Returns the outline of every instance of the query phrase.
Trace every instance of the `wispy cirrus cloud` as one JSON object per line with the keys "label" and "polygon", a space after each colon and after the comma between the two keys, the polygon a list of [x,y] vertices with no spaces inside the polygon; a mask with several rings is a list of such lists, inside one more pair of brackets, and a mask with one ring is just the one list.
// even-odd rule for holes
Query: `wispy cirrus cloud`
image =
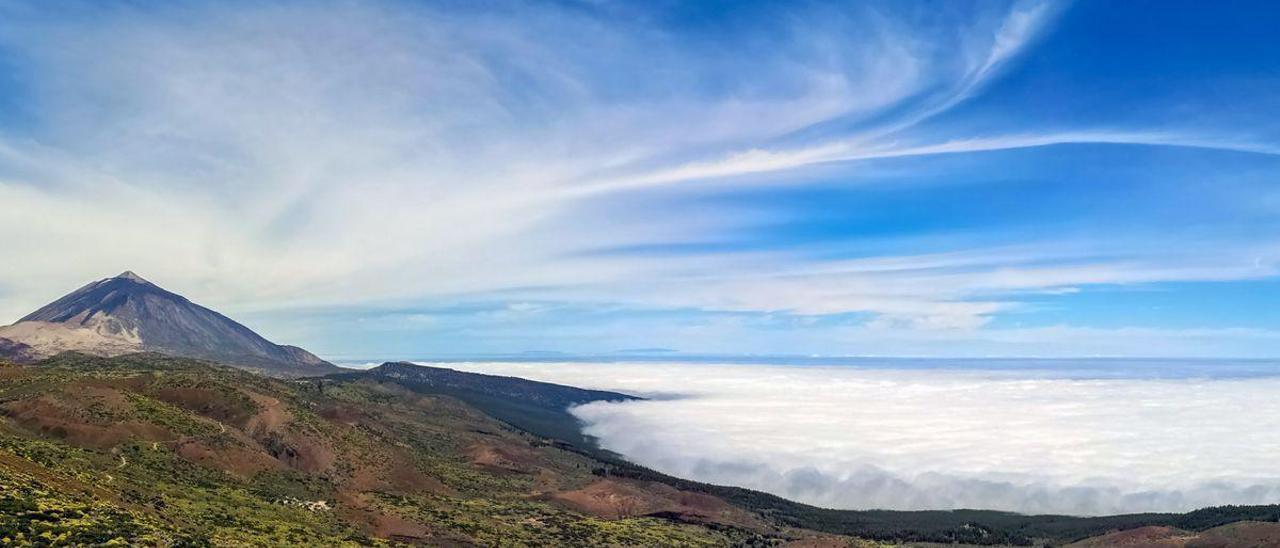
{"label": "wispy cirrus cloud", "polygon": [[[610,234],[564,234],[556,227],[569,199],[555,190],[587,174],[739,141],[775,137],[836,116],[874,113],[930,86],[929,66],[950,61],[904,50],[901,43],[928,39],[928,29],[880,23],[884,15],[848,13],[845,24],[873,31],[864,38],[841,36],[849,28],[831,24],[824,35],[784,24],[772,29],[792,51],[765,58],[747,79],[706,84],[684,75],[722,73],[725,54],[664,34],[662,29],[551,6],[526,5],[505,16],[483,10],[448,12],[393,3],[310,7],[288,2],[252,7],[193,3],[151,11],[135,7],[95,7],[96,19],[62,17],[58,9],[10,7],[13,17],[2,33],[8,57],[22,63],[30,75],[31,125],[7,131],[4,141],[9,231],[38,226],[33,212],[130,230],[122,218],[171,213],[173,220],[137,226],[130,248],[120,249],[115,236],[67,224],[29,232],[30,249],[46,249],[42,234],[74,232],[79,238],[58,237],[85,267],[56,273],[50,257],[22,257],[32,269],[68,279],[97,274],[107,263],[129,263],[167,279],[198,282],[222,301],[251,295],[287,300],[315,294],[349,276],[388,276],[383,284],[360,284],[371,298],[410,294],[443,285],[460,292],[454,271],[489,263],[505,273],[474,290],[570,281],[593,267],[576,263],[556,270],[564,279],[516,278],[512,272],[537,272],[578,248],[639,243],[665,232],[696,233],[709,222],[663,219],[664,228],[611,227]],[[962,35],[984,33],[985,15],[966,22]],[[430,283],[405,283],[394,271],[405,270]],[[116,262],[91,257],[93,249],[116,251]],[[164,247],[185,248],[176,254],[144,251]],[[987,49],[988,39],[963,46]]]}
{"label": "wispy cirrus cloud", "polygon": [[[1069,5],[1051,2],[976,3],[936,12],[900,6],[751,6],[701,29],[705,17],[662,8],[514,3],[501,8],[431,6],[390,1],[363,3],[181,3],[161,7],[80,5],[92,18],[34,2],[7,5],[0,28],[0,56],[22,76],[4,84],[20,101],[0,112],[8,122],[0,131],[0,231],[12,235],[4,255],[24,268],[0,271],[0,282],[10,288],[0,311],[13,318],[88,279],[131,268],[202,301],[232,311],[337,307],[395,308],[394,303],[530,300],[635,308],[811,316],[861,314],[872,324],[931,330],[974,329],[1023,306],[1026,296],[1093,285],[1258,279],[1274,276],[1274,256],[1221,230],[1198,231],[1181,242],[1208,253],[1186,253],[1136,237],[1123,246],[1080,245],[1072,236],[1027,236],[1016,253],[988,237],[944,229],[922,245],[850,260],[840,252],[851,240],[883,238],[844,228],[764,246],[750,242],[752,233],[797,224],[809,213],[711,203],[749,189],[830,187],[857,188],[859,175],[905,159],[919,162],[898,172],[928,171],[940,159],[1053,148],[1057,145],[1149,145],[1276,156],[1275,146],[1244,133],[1206,132],[1197,127],[1115,127],[1098,118],[1068,127],[997,125],[977,131],[932,125],[986,92],[1043,40]],[[695,253],[628,252],[624,250],[735,242]]]}
{"label": "wispy cirrus cloud", "polygon": [[1202,136],[1180,135],[1174,133],[1086,131],[1076,132],[979,137],[923,144],[905,144],[890,140],[879,144],[862,138],[824,143],[805,148],[776,150],[754,149],[732,153],[720,159],[682,165],[669,170],[587,186],[579,191],[588,193],[614,191],[747,175],[792,170],[820,164],[935,155],[977,153],[1077,144],[1100,144],[1180,147],[1251,153],[1270,156],[1280,156],[1280,147],[1267,143],[1246,142],[1229,139],[1216,140]]}

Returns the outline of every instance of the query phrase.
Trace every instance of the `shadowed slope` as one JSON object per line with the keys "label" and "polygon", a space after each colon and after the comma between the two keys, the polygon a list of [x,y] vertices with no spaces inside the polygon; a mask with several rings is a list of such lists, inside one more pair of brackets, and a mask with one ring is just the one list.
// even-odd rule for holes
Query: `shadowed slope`
{"label": "shadowed slope", "polygon": [[616,401],[641,399],[633,396],[612,392],[585,389],[517,378],[470,373],[444,368],[424,366],[406,362],[388,362],[367,371],[336,374],[331,378],[350,379],[365,378],[380,381],[397,383],[419,393],[451,396],[476,407],[493,417],[533,434],[566,442],[585,450],[597,448],[595,441],[582,433],[579,421],[567,411],[572,406],[600,400]]}
{"label": "shadowed slope", "polygon": [[35,349],[28,345],[5,338],[0,338],[0,360],[6,360],[18,363],[25,363],[37,360],[39,356]]}

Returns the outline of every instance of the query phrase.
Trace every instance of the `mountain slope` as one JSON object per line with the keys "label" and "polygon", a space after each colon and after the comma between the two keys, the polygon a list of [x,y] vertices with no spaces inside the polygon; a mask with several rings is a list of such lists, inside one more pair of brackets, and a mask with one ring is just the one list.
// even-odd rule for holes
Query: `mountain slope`
{"label": "mountain slope", "polygon": [[[1135,538],[1163,541],[1169,535],[1211,543],[1188,542],[1186,546],[1280,546],[1278,527],[1242,521],[1276,522],[1280,506],[1210,508],[1184,514],[1146,514],[1102,517],[1034,516],[975,510],[910,512],[825,510],[754,491],[682,480],[628,463],[610,454],[523,432],[451,396],[430,393],[443,385],[400,380],[376,371],[292,380],[265,377],[197,361],[144,353],[103,359],[68,352],[30,366],[0,365],[0,534],[45,538],[44,544],[104,543],[117,538],[141,545],[374,545],[397,542],[446,546],[497,545],[574,546],[871,546],[858,537],[887,541],[1053,546],[1088,538],[1082,546],[1105,546]],[[552,410],[576,388],[429,368],[423,376],[453,379],[443,384],[492,395],[513,390]],[[417,378],[410,365],[398,364],[386,369]]]}
{"label": "mountain slope", "polygon": [[404,543],[446,546],[764,546],[819,535],[776,524],[709,495],[685,492],[657,483],[597,476],[598,461],[512,428],[451,397],[417,394],[394,383],[360,379],[276,379],[196,361],[148,354],[104,358],[66,353],[30,366],[0,366],[0,537],[21,532],[28,540],[49,533],[45,544],[98,543],[117,539],[143,545],[370,545]]}
{"label": "mountain slope", "polygon": [[37,360],[39,356],[35,349],[28,345],[5,338],[0,338],[0,360],[6,360],[18,363],[24,363]]}
{"label": "mountain slope", "polygon": [[27,315],[11,326],[0,327],[0,337],[29,347],[28,353],[44,358],[67,350],[105,356],[150,351],[215,361],[277,374],[307,375],[335,371],[336,367],[299,348],[274,344],[242,325],[214,311],[198,305],[179,295],[166,291],[129,271],[118,276],[91,283]]}
{"label": "mountain slope", "polygon": [[1260,548],[1280,545],[1280,524],[1274,522],[1242,521],[1195,532],[1167,526],[1150,526],[1115,532],[1087,539],[1068,545],[1068,548],[1099,548],[1119,546],[1130,548]]}
{"label": "mountain slope", "polygon": [[445,368],[423,366],[406,362],[388,362],[367,371],[340,373],[329,377],[336,379],[368,379],[381,382],[394,382],[418,393],[450,396],[463,401],[481,410],[490,416],[530,433],[547,438],[564,441],[582,449],[596,449],[595,441],[582,434],[579,421],[566,410],[572,406],[600,400],[611,401],[635,400],[640,398],[618,393],[578,388],[517,378],[463,372]]}

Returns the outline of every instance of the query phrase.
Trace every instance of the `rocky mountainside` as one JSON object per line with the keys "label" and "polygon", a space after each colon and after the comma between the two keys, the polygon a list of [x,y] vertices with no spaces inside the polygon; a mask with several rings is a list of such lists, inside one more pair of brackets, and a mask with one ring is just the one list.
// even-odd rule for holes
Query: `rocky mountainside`
{"label": "rocky mountainside", "polygon": [[0,338],[0,359],[6,360],[19,363],[34,361],[38,359],[39,355],[34,348],[28,345],[5,338]]}
{"label": "rocky mountainside", "polygon": [[273,374],[294,375],[321,374],[337,370],[335,366],[300,348],[274,344],[233,320],[151,283],[131,271],[118,276],[91,283],[31,313],[12,325],[0,328],[0,354],[16,361],[26,361],[67,351],[76,351],[105,357],[150,350],[178,356],[211,360]]}

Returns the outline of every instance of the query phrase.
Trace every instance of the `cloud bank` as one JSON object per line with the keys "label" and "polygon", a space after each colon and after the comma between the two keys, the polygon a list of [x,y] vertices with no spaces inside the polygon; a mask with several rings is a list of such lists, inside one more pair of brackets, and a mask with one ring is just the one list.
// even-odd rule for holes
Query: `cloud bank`
{"label": "cloud bank", "polygon": [[590,363],[523,364],[503,363],[449,364],[461,369],[664,397],[643,402],[586,404],[572,410],[605,447],[643,465],[686,478],[758,489],[820,506],[856,509],[988,508],[1023,512],[1086,515],[1157,511],[1183,511],[1220,504],[1271,504],[1280,498],[1280,478],[1273,461],[1280,448],[1279,376],[1252,376],[1267,367],[1258,363],[1247,378],[1217,376],[1231,369],[1220,362],[1198,363],[1194,372],[1179,374],[1184,364],[1165,362],[1127,366],[1122,362],[1093,364],[1085,371],[1073,371],[1073,362],[982,370],[981,362],[958,369],[893,369],[892,363],[880,367]]}

